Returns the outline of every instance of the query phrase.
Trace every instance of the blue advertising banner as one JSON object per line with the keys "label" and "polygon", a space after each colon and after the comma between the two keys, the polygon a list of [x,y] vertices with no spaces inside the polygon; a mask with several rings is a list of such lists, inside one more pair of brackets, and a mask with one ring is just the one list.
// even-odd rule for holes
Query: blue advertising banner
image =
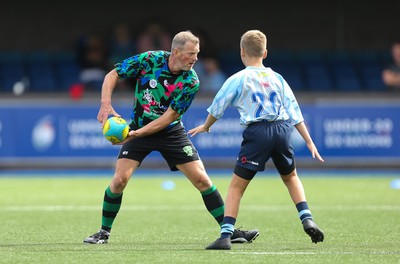
{"label": "blue advertising banner", "polygon": [[[17,106],[4,104],[0,105],[0,164],[32,159],[39,163],[44,163],[54,160],[78,160],[83,157],[88,161],[100,158],[115,159],[120,146],[113,146],[103,137],[100,124],[97,120],[98,104],[44,103],[32,103]],[[315,105],[303,105],[302,109],[306,124],[321,154],[326,158],[342,158],[348,160],[370,158],[388,159],[400,161],[400,106],[396,105],[346,104],[317,104]],[[236,109],[228,108],[223,117],[214,124],[210,133],[204,133],[191,138],[203,159],[235,159],[240,146],[243,128],[239,124],[239,117]],[[194,104],[184,116],[183,122],[187,130],[203,123],[208,113],[206,109],[209,105]],[[295,129],[292,138],[297,157],[305,157],[310,158],[310,154],[302,138]],[[128,122],[131,108],[130,104],[117,104],[113,106]],[[161,158],[157,154],[152,154],[149,158]]]}
{"label": "blue advertising banner", "polygon": [[314,115],[316,133],[316,137],[323,141],[318,144],[322,146],[325,156],[338,156],[351,158],[355,156],[364,157],[368,156],[385,157],[400,157],[400,106],[391,105],[378,106],[362,105],[355,105],[351,106],[339,105],[329,106],[318,106],[317,111]]}
{"label": "blue advertising banner", "polygon": [[44,157],[49,158],[56,157],[95,156],[109,156],[115,153],[116,146],[112,146],[102,135],[101,125],[96,119],[98,109],[93,106],[77,106],[41,105],[30,105],[23,107],[12,107],[5,109],[2,107],[0,115],[0,123],[2,128],[0,132],[1,143],[0,148],[0,157]]}
{"label": "blue advertising banner", "polygon": [[[305,121],[311,135],[321,154],[327,158],[344,158],[348,161],[354,158],[358,158],[400,159],[400,105],[342,104],[319,104],[317,105],[303,105],[302,110]],[[240,146],[242,129],[239,124],[239,118],[236,109],[228,108],[224,116],[213,125],[212,133],[199,135],[192,139],[202,155],[207,157],[222,156],[230,157],[235,156]],[[294,130],[292,140],[297,157],[311,157],[304,141],[298,132]],[[204,109],[192,108],[190,118],[186,119],[186,127],[191,128],[203,123],[207,113]]]}

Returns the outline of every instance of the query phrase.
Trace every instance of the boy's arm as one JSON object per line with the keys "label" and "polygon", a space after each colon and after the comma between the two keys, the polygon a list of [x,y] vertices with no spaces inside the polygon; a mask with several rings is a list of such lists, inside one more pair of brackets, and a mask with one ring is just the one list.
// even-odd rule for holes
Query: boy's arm
{"label": "boy's arm", "polygon": [[207,118],[204,124],[197,127],[189,130],[188,132],[191,136],[192,137],[199,133],[206,132],[210,133],[210,128],[217,120],[215,117],[210,114],[208,114]]}
{"label": "boy's arm", "polygon": [[301,122],[297,124],[296,123],[295,127],[306,142],[307,146],[311,153],[313,158],[317,158],[319,161],[324,162],[323,158],[320,155],[308,131],[306,126],[305,126],[304,122]]}

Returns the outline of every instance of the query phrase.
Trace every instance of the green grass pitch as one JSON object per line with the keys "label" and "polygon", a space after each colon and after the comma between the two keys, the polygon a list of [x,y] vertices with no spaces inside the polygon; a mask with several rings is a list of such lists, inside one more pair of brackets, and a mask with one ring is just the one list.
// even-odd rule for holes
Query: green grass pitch
{"label": "green grass pitch", "polygon": [[[102,245],[89,245],[82,242],[84,238],[100,229],[103,193],[111,178],[80,175],[72,177],[29,177],[14,175],[0,177],[0,263],[171,263],[314,263],[400,263],[400,189],[390,188],[390,182],[399,176],[394,174],[377,177],[345,175],[317,177],[303,173],[301,177],[315,221],[325,233],[325,241],[314,245],[305,233],[286,189],[279,177],[274,175],[258,176],[252,181],[242,200],[237,226],[246,229],[258,228],[261,235],[251,244],[234,244],[231,251],[210,251],[203,249],[219,236],[219,227],[205,208],[200,195],[184,176],[178,173],[173,177],[160,174],[154,175],[146,174],[133,177],[125,190],[121,210],[114,224],[109,243]],[[230,179],[229,172],[225,175],[209,173],[224,199]],[[171,180],[176,184],[173,190],[162,189],[162,182]]]}

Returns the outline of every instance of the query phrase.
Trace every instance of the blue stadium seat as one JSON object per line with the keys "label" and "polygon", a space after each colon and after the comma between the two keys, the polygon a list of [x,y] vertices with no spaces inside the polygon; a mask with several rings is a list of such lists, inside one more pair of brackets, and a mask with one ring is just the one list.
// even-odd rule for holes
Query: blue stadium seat
{"label": "blue stadium seat", "polygon": [[314,64],[308,64],[303,66],[305,79],[305,84],[307,88],[308,89],[312,91],[330,91],[334,90],[334,86],[332,78],[328,68],[326,64],[324,63],[316,63]]}
{"label": "blue stadium seat", "polygon": [[354,66],[351,62],[337,62],[332,65],[331,66],[336,89],[342,91],[361,91],[362,89],[362,85],[361,80],[358,75]]}
{"label": "blue stadium seat", "polygon": [[346,92],[357,92],[362,91],[362,87],[360,79],[357,77],[340,77],[335,79],[335,88],[338,90]]}
{"label": "blue stadium seat", "polygon": [[75,54],[70,53],[66,52],[64,53],[60,53],[55,56],[54,61],[54,68],[56,76],[58,80],[59,84],[61,90],[67,90],[74,84],[80,83],[80,79],[79,76],[80,72],[80,68],[77,62]]}
{"label": "blue stadium seat", "polygon": [[12,91],[15,83],[23,80],[26,76],[26,70],[24,62],[24,56],[22,52],[14,51],[9,52],[4,52],[0,54],[0,91]]}
{"label": "blue stadium seat", "polygon": [[271,51],[273,52],[268,52],[267,57],[264,64],[268,67],[270,67],[273,69],[292,65],[297,62],[294,54],[290,51]]}
{"label": "blue stadium seat", "polygon": [[35,51],[30,53],[26,55],[27,76],[29,77],[29,81],[30,85],[29,86],[31,91],[39,92],[43,91],[57,91],[58,87],[57,81],[53,69],[52,58],[52,54],[44,51]]}
{"label": "blue stadium seat", "polygon": [[382,57],[379,53],[375,51],[368,50],[366,51],[358,51],[353,53],[354,61],[357,66],[367,65],[372,64],[382,63]]}
{"label": "blue stadium seat", "polygon": [[321,51],[312,50],[310,51],[306,51],[298,52],[295,56],[295,60],[303,67],[326,64],[326,59],[324,53]]}
{"label": "blue stadium seat", "polygon": [[239,51],[234,50],[236,51],[227,51],[219,54],[219,55],[217,59],[220,65],[221,69],[228,77],[237,72],[245,68],[241,60],[239,52]]}
{"label": "blue stadium seat", "polygon": [[371,64],[360,65],[359,68],[363,81],[363,84],[366,90],[375,91],[386,91],[387,87],[385,85],[382,80],[382,75],[383,66],[379,63],[369,63]]}
{"label": "blue stadium seat", "polygon": [[299,64],[304,74],[305,88],[311,91],[332,91],[334,88],[332,77],[326,60],[325,54],[321,51],[311,50],[313,51],[307,51],[299,52],[296,57]]}
{"label": "blue stadium seat", "polygon": [[303,76],[302,76],[300,67],[297,62],[295,54],[291,51],[280,50],[274,51],[268,53],[266,60],[264,63],[267,67],[271,67],[275,71],[283,76],[293,90],[304,90],[305,86]]}
{"label": "blue stadium seat", "polygon": [[334,65],[339,64],[337,65],[348,64],[352,64],[353,62],[352,54],[349,52],[345,50],[333,50],[335,51],[330,51],[325,53],[326,60],[329,65]]}
{"label": "blue stadium seat", "polygon": [[361,78],[363,87],[368,91],[386,91],[386,87],[383,82],[381,74],[384,66],[388,59],[386,52],[386,56],[378,51],[370,50],[365,51],[359,51],[354,53],[355,62]]}
{"label": "blue stadium seat", "polygon": [[281,65],[276,67],[272,67],[272,69],[282,75],[294,92],[295,91],[300,91],[305,90],[306,85],[305,85],[303,76],[301,70],[300,66],[294,63],[292,63],[285,65],[281,64]]}

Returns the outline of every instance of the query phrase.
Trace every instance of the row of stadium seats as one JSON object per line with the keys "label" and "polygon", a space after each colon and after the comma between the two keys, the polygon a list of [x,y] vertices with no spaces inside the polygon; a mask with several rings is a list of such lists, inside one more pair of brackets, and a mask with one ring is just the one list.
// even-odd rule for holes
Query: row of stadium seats
{"label": "row of stadium seats", "polygon": [[[287,51],[269,52],[269,54],[263,64],[282,74],[294,91],[334,91],[347,92],[370,91],[386,91],[386,88],[381,78],[381,71],[390,63],[391,58],[389,53],[377,51],[350,52],[344,51],[304,51],[300,52]],[[234,51],[232,54],[223,54],[220,58],[221,68],[230,75],[243,67],[240,59]]]}
{"label": "row of stadium seats", "polygon": [[9,52],[5,53],[0,53],[0,91],[12,91],[14,85],[18,82],[27,82],[30,91],[67,91],[71,85],[79,82],[79,76],[80,68],[76,61],[74,54],[61,52],[57,53],[43,52],[32,52],[28,53],[16,52]]}
{"label": "row of stadium seats", "polygon": [[[376,51],[360,52],[322,52],[318,51],[308,52],[278,51],[270,53],[265,61],[265,65],[282,74],[294,91],[385,91],[385,87],[381,79],[381,71],[390,61],[390,56],[385,53]],[[16,82],[25,81],[29,82],[29,91],[67,91],[71,85],[79,82],[79,74],[80,70],[73,54],[66,52],[53,53],[47,52],[32,52],[28,53],[16,52],[0,52],[0,91],[11,91]],[[227,52],[221,54],[218,58],[221,68],[228,76],[243,68],[237,52]]]}

